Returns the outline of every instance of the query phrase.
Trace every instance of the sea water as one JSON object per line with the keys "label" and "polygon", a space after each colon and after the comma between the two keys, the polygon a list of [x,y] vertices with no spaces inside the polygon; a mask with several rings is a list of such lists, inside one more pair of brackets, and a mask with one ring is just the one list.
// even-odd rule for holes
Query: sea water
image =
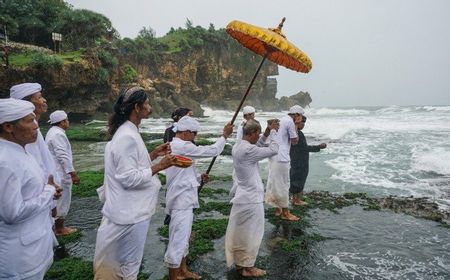
{"label": "sea water", "polygon": [[[396,195],[401,196],[428,197],[446,208],[450,207],[450,106],[410,106],[406,107],[391,106],[387,107],[325,108],[306,108],[307,121],[303,131],[310,145],[317,145],[323,142],[329,146],[319,153],[310,153],[310,172],[305,191],[322,190],[339,193],[348,192],[364,192],[376,196]],[[204,106],[205,117],[198,118],[202,128],[199,137],[203,134],[220,133],[225,123],[231,120],[234,112],[221,110],[213,110]],[[144,120],[141,128],[143,132],[162,133],[169,123],[169,119],[160,118]],[[220,175],[229,175],[232,163],[231,158],[221,156],[211,174]],[[288,112],[270,112],[256,111],[256,117],[263,125],[263,130],[268,119],[284,117]],[[210,160],[200,160],[199,171],[205,170]],[[261,164],[263,177],[267,175],[267,160]],[[242,120],[242,114],[238,114],[235,124],[238,125]],[[232,136],[229,142],[235,141]]]}
{"label": "sea water", "polygon": [[[311,153],[309,178],[306,183],[306,192],[318,190],[337,193],[354,192],[365,192],[372,196],[381,197],[390,195],[424,197],[436,202],[444,209],[450,208],[450,106],[389,106],[384,107],[330,108],[306,108],[307,122],[303,131],[310,146],[325,142],[329,147],[318,153]],[[365,211],[355,206],[342,209],[337,214],[326,211],[312,211],[310,219],[313,225],[310,230],[331,239],[320,242],[314,250],[314,259],[305,266],[302,262],[277,263],[278,256],[267,247],[272,229],[270,224],[266,224],[266,231],[260,253],[269,257],[274,263],[266,267],[270,273],[267,279],[450,279],[450,231],[434,222],[388,211]],[[83,228],[85,236],[81,243],[73,248],[75,254],[92,257],[95,238],[95,229],[101,218],[98,202],[81,200],[75,200],[71,217],[76,226]],[[149,232],[148,242],[160,250],[147,250],[144,259],[144,266],[152,275],[151,279],[159,279],[166,273],[161,264],[164,247],[158,239],[157,232],[164,215],[158,212],[154,217],[154,224]],[[212,279],[231,279],[224,262],[222,238],[218,241],[216,250],[199,259],[194,265],[200,271],[210,271]],[[204,108],[206,116],[198,118],[203,128],[198,137],[220,133],[225,123],[231,120],[234,112]],[[75,165],[83,170],[102,166],[104,143],[95,143],[76,151]],[[170,123],[169,118],[152,118],[142,121],[141,132],[162,133]],[[228,156],[219,156],[210,174],[221,176],[231,174],[233,160]],[[96,221],[88,225],[84,219],[77,220],[77,209],[82,211],[89,202],[95,206]],[[285,116],[288,112],[268,112],[256,111],[256,118],[265,126],[266,120]],[[198,172],[204,172],[211,161],[207,159],[198,161]],[[260,165],[263,179],[267,178],[267,160]],[[235,124],[243,121],[240,113]],[[233,136],[228,142],[233,143]],[[151,255],[158,251],[159,255]]]}

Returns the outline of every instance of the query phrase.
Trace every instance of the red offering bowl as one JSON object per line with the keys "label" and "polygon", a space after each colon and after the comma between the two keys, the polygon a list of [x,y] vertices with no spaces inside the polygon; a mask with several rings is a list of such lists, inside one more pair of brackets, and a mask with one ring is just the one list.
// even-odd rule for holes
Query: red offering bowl
{"label": "red offering bowl", "polygon": [[191,166],[193,162],[191,158],[186,157],[179,155],[175,155],[176,159],[175,167],[176,166],[182,168],[186,168]]}

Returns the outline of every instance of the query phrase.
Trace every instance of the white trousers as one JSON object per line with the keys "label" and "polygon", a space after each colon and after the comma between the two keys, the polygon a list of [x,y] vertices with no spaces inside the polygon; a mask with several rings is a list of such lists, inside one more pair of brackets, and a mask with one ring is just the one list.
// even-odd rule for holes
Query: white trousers
{"label": "white trousers", "polygon": [[264,233],[264,208],[263,203],[255,203],[253,204],[233,204],[230,214],[225,240],[225,251],[227,266],[229,267],[235,264],[242,267],[252,267],[254,266],[259,249]]}
{"label": "white trousers", "polygon": [[288,162],[279,162],[275,160],[269,160],[269,171],[266,189],[265,202],[274,207],[288,208],[289,200],[290,176],[289,177],[290,163]]}
{"label": "white trousers", "polygon": [[179,268],[183,257],[187,257],[189,250],[189,241],[192,229],[193,219],[193,209],[184,209],[182,210],[170,210],[171,220],[169,226],[169,241],[166,253],[164,258],[166,263],[168,267],[173,268]]}
{"label": "white trousers", "polygon": [[71,202],[72,192],[72,183],[70,182],[61,182],[62,193],[61,197],[57,200],[57,218],[65,218],[67,215],[69,211]]}
{"label": "white trousers", "polygon": [[136,224],[126,225],[118,225],[113,223],[104,216],[98,230],[95,250],[94,263],[94,279],[101,280],[136,280],[143,256],[144,248],[150,222],[150,219],[141,222]]}

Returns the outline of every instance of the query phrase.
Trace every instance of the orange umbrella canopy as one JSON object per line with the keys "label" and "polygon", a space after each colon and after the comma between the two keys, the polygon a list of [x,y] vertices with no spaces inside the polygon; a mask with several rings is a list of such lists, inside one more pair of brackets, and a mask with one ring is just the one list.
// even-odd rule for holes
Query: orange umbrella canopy
{"label": "orange umbrella canopy", "polygon": [[231,22],[227,25],[226,32],[234,38],[245,47],[262,56],[277,64],[298,72],[308,73],[312,67],[312,62],[308,56],[294,45],[287,40],[285,35],[281,31],[285,19],[285,17],[277,28],[271,29],[263,28],[235,20]]}

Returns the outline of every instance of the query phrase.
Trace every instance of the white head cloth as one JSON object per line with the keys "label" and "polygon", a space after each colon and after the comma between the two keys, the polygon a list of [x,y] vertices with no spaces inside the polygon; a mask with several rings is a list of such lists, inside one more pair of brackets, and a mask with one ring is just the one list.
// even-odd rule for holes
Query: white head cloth
{"label": "white head cloth", "polygon": [[251,106],[245,106],[243,109],[243,113],[244,115],[248,114],[255,113],[255,108]]}
{"label": "white head cloth", "polygon": [[183,116],[174,126],[173,131],[176,132],[188,131],[196,132],[200,131],[200,125],[198,121],[193,118],[189,116]]}
{"label": "white head cloth", "polygon": [[297,105],[295,105],[291,107],[289,111],[289,114],[298,114],[302,115],[306,112],[304,110],[301,106]]}
{"label": "white head cloth", "polygon": [[54,124],[62,121],[68,118],[67,114],[62,110],[57,110],[50,114],[49,119],[49,121],[47,121],[51,124]]}
{"label": "white head cloth", "polygon": [[41,85],[38,83],[21,83],[23,84],[18,84],[11,87],[10,90],[10,97],[13,98],[18,99],[22,99],[28,96],[41,91],[42,89]]}
{"label": "white head cloth", "polygon": [[0,99],[0,124],[13,121],[18,120],[30,114],[35,110],[35,106],[30,102],[22,100],[19,100],[11,98],[4,99]]}

